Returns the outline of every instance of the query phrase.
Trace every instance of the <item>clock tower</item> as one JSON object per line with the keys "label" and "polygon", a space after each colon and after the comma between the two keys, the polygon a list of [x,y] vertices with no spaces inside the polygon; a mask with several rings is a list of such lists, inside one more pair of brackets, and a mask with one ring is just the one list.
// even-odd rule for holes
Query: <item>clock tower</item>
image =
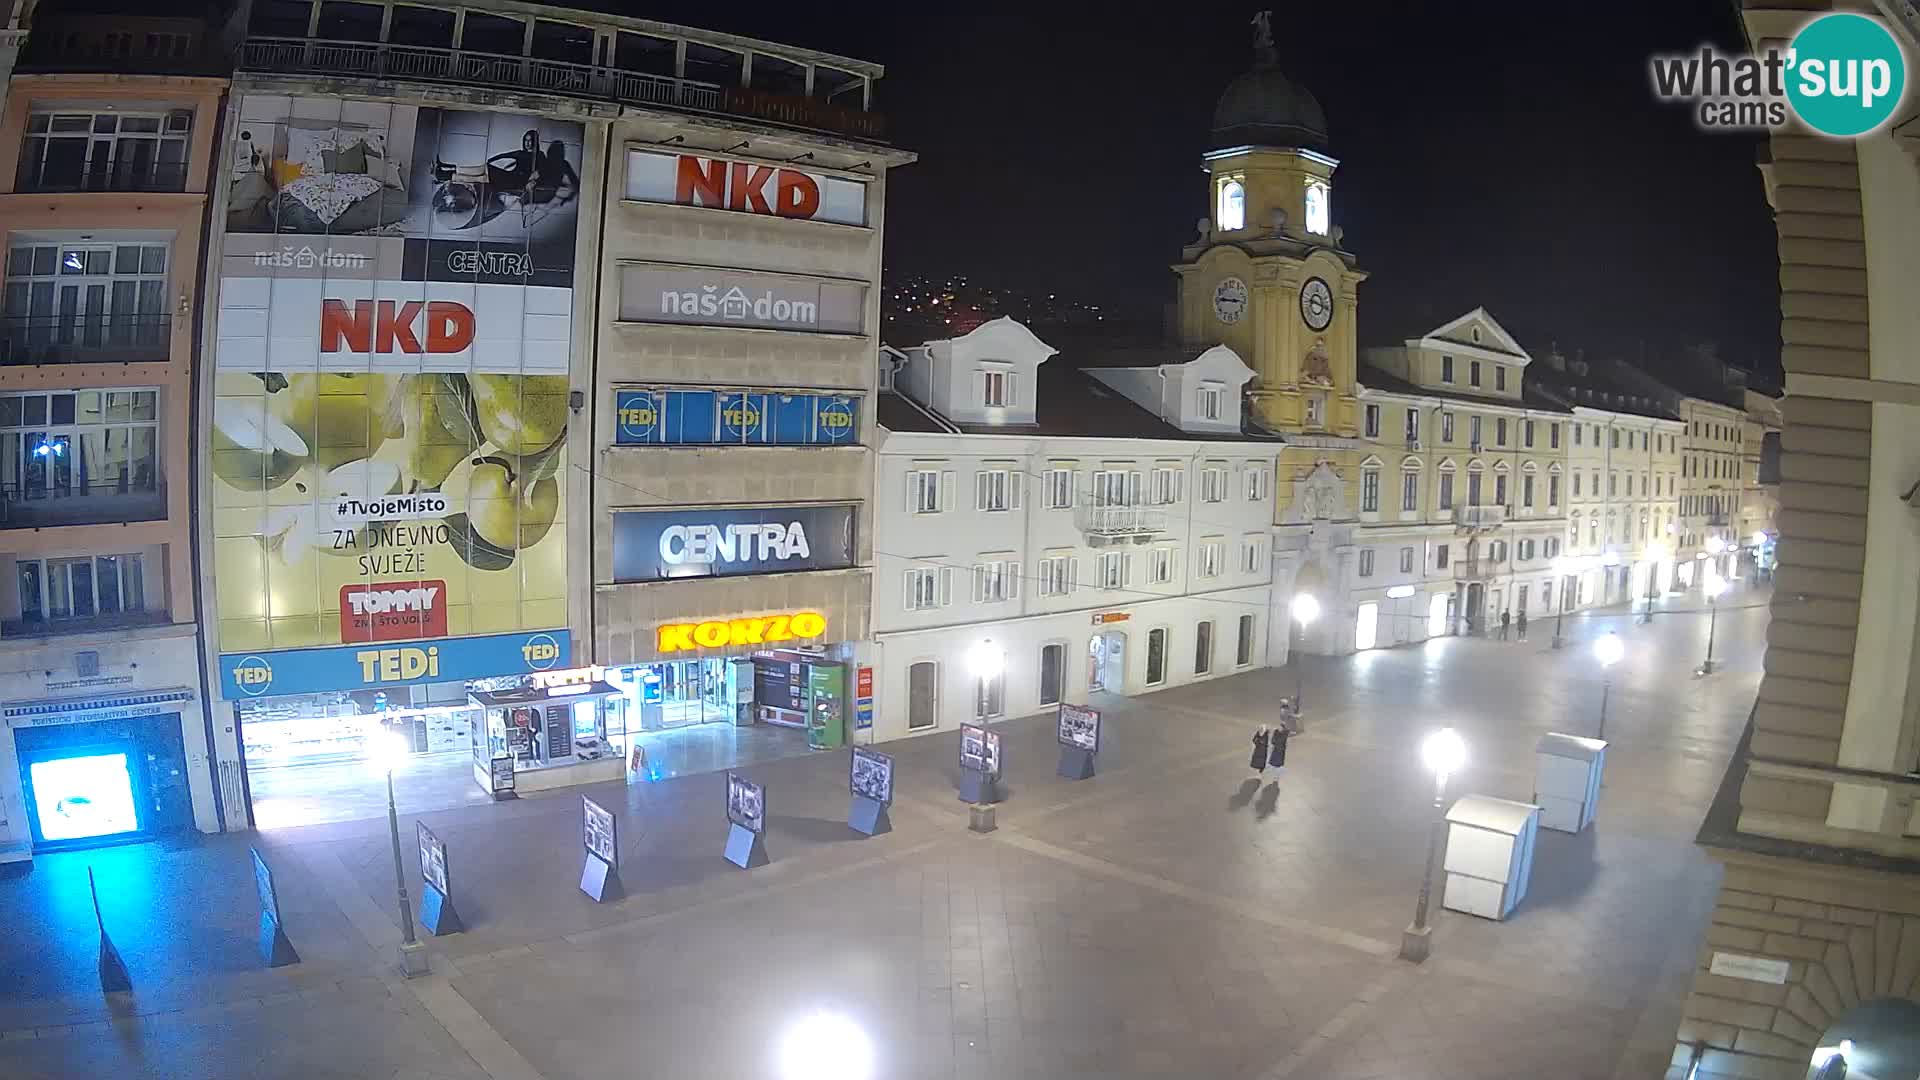
{"label": "clock tower", "polygon": [[1227,87],[1217,105],[1204,166],[1208,176],[1209,216],[1200,220],[1199,235],[1173,268],[1179,277],[1179,334],[1187,346],[1227,344],[1257,372],[1251,395],[1252,417],[1262,426],[1278,432],[1355,436],[1358,422],[1355,381],[1357,285],[1366,277],[1343,247],[1333,213],[1333,175],[1338,162],[1327,154],[1326,120],[1318,101],[1280,72],[1265,13],[1255,18],[1255,64]]}

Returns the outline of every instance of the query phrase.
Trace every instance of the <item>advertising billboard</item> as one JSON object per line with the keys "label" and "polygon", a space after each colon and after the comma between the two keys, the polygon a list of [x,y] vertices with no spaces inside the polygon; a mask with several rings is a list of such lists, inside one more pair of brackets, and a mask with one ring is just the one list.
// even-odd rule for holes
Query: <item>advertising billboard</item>
{"label": "advertising billboard", "polygon": [[635,149],[627,152],[626,198],[638,201],[705,207],[754,214],[862,226],[867,224],[868,183],[861,180],[783,166],[682,153]]}
{"label": "advertising billboard", "polygon": [[854,526],[856,509],[851,505],[727,508],[615,511],[612,526],[614,581],[624,583],[704,576],[726,576],[844,568],[855,565]]}
{"label": "advertising billboard", "polygon": [[239,102],[220,258],[210,461],[215,580],[222,656],[506,634],[567,626],[565,538],[569,366],[582,126],[523,115],[332,99],[247,94]]}
{"label": "advertising billboard", "polygon": [[849,445],[858,442],[860,397],[843,393],[694,389],[648,389],[620,389],[615,392],[615,444],[622,446],[673,445],[755,445],[816,446]]}
{"label": "advertising billboard", "polygon": [[764,833],[766,824],[765,786],[753,782],[739,773],[730,771],[726,774],[727,786],[727,817],[730,822],[758,834]]}
{"label": "advertising billboard", "polygon": [[687,266],[628,264],[620,268],[619,317],[621,321],[853,334],[863,333],[868,285],[862,282]]}

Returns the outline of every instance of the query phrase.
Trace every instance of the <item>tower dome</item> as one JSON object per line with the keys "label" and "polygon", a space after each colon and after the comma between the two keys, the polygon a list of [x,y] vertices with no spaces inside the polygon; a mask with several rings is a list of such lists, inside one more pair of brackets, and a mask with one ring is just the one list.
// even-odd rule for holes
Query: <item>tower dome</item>
{"label": "tower dome", "polygon": [[1280,70],[1265,18],[1255,18],[1255,64],[1230,83],[1217,102],[1211,135],[1215,148],[1242,146],[1296,147],[1325,152],[1327,140],[1325,115],[1319,102],[1306,89],[1293,82]]}

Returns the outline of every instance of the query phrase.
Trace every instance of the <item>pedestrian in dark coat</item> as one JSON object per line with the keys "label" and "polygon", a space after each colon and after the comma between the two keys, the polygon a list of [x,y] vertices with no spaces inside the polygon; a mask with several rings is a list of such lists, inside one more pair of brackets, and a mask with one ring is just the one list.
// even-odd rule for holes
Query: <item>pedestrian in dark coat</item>
{"label": "pedestrian in dark coat", "polygon": [[1511,619],[1511,611],[1503,610],[1500,617],[1500,621],[1499,640],[1504,641],[1508,639],[1509,630]]}
{"label": "pedestrian in dark coat", "polygon": [[1518,638],[1521,642],[1527,640],[1528,620],[1527,611],[1523,607],[1518,614],[1516,623]]}
{"label": "pedestrian in dark coat", "polygon": [[1253,750],[1250,762],[1250,767],[1257,772],[1263,772],[1267,766],[1269,751],[1269,736],[1268,729],[1264,726],[1257,728],[1252,740]]}
{"label": "pedestrian in dark coat", "polygon": [[1269,765],[1277,769],[1285,767],[1287,744],[1291,734],[1284,726],[1273,729],[1270,745]]}

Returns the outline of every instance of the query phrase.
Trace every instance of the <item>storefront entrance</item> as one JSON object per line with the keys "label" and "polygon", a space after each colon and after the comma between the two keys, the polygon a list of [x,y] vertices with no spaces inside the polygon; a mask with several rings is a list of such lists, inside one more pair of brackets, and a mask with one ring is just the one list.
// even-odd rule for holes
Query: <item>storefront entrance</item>
{"label": "storefront entrance", "polygon": [[1124,670],[1127,635],[1122,631],[1113,630],[1094,635],[1090,638],[1088,654],[1088,690],[1125,693]]}
{"label": "storefront entrance", "polygon": [[179,712],[165,712],[110,720],[73,722],[59,715],[33,719],[52,722],[14,727],[14,744],[34,851],[44,851],[142,840],[194,827]]}

